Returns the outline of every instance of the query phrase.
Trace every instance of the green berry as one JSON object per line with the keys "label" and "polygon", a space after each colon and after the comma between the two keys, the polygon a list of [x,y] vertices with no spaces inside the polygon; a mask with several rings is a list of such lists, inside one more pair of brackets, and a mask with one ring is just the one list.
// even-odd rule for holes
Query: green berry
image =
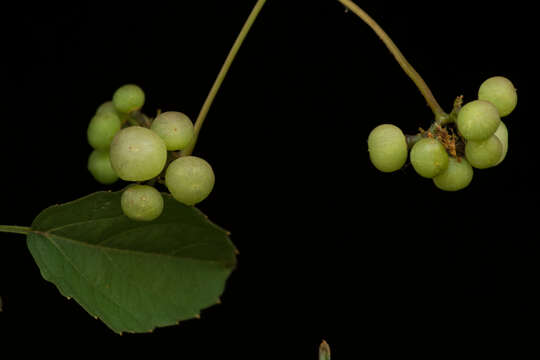
{"label": "green berry", "polygon": [[109,152],[105,150],[93,150],[89,156],[87,165],[88,169],[94,178],[99,182],[103,184],[111,184],[118,180],[118,176],[117,175],[112,168],[109,156]]}
{"label": "green berry", "polygon": [[152,122],[151,129],[159,135],[164,141],[169,151],[175,151],[184,149],[192,141],[194,134],[194,127],[192,122],[187,115],[180,112],[172,111],[164,112],[157,116]]}
{"label": "green berry", "polygon": [[107,113],[111,112],[117,114],[117,112],[113,102],[111,101],[106,101],[99,106],[96,111],[96,114]]}
{"label": "green berry", "polygon": [[490,102],[483,100],[475,100],[468,103],[461,108],[458,114],[456,122],[459,131],[465,139],[477,141],[486,139],[493,135],[500,123],[500,118],[497,108]]}
{"label": "green berry", "polygon": [[494,134],[501,142],[502,144],[502,154],[496,165],[503,161],[506,156],[508,149],[508,131],[506,126],[501,120],[501,123]]}
{"label": "green berry", "polygon": [[397,126],[390,124],[381,124],[372,130],[368,137],[368,148],[370,159],[373,164],[379,171],[386,172],[392,172],[401,168],[405,163],[407,158],[408,148],[406,138],[402,131]]}
{"label": "green berry", "polygon": [[165,178],[166,185],[172,196],[178,201],[187,205],[193,205],[202,201],[211,193],[215,182],[215,178],[213,170],[209,163],[203,159],[195,156],[183,156],[170,163],[166,171]]}
{"label": "green berry", "polygon": [[466,159],[464,158],[457,159],[453,157],[449,157],[449,161],[447,169],[433,178],[434,184],[440,189],[446,191],[458,191],[468,186],[472,180],[473,176],[473,169]]}
{"label": "green berry", "polygon": [[413,145],[410,154],[410,159],[413,167],[417,173],[423,177],[432,178],[446,169],[448,165],[449,158],[445,148],[438,140],[431,138],[424,138]]}
{"label": "green berry", "polygon": [[161,193],[152,186],[146,185],[133,184],[126,188],[121,195],[121,207],[124,214],[130,219],[140,221],[150,221],[156,219],[163,212],[164,202]]}
{"label": "green berry", "polygon": [[484,81],[481,85],[478,92],[478,99],[489,101],[494,104],[498,111],[501,118],[502,117],[507,116],[513,111],[517,104],[517,93],[515,88],[510,80],[501,76],[494,76]]}
{"label": "green berry", "polygon": [[474,167],[480,169],[488,168],[496,165],[501,158],[503,150],[503,145],[497,136],[493,135],[489,138],[481,141],[473,141],[471,140],[467,141],[465,148],[465,155],[470,164]]}
{"label": "green berry", "polygon": [[121,128],[121,120],[115,113],[103,111],[93,116],[89,123],[87,130],[87,139],[89,143],[94,149],[105,150],[109,147],[115,135]]}
{"label": "green berry", "polygon": [[117,111],[124,113],[127,113],[141,109],[144,104],[145,100],[145,95],[142,89],[138,86],[134,84],[126,84],[117,89],[113,95],[113,99],[112,100]]}
{"label": "green berry", "polygon": [[151,130],[140,126],[132,126],[123,129],[117,133],[112,142],[110,148],[110,156],[112,167],[121,179],[129,181],[145,181],[157,176],[164,168],[167,158],[167,150],[165,144],[161,138]]}

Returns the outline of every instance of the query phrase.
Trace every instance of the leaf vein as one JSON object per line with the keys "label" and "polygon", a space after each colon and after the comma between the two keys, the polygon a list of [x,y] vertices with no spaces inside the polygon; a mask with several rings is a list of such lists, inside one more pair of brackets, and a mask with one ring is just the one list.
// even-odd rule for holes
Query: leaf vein
{"label": "leaf vein", "polygon": [[[84,274],[76,265],[71,259],[71,258],[67,256],[61,247],[53,238],[49,238],[54,246],[55,246],[60,253],[72,267],[80,276],[83,279],[95,290],[93,291],[99,292],[106,298],[110,300],[115,306],[121,309],[139,323],[145,324],[133,314],[126,310],[111,297],[103,291],[99,289],[99,287],[87,278],[86,278]],[[80,299],[77,300],[80,301]]]}

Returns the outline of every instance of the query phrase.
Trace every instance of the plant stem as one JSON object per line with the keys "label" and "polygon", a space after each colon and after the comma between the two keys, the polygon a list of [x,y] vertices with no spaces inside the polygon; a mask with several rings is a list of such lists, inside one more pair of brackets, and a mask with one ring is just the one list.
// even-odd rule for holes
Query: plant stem
{"label": "plant stem", "polygon": [[445,121],[448,116],[442,109],[436,100],[431,91],[425,82],[403,55],[392,40],[378,24],[362,9],[350,0],[337,0],[341,3],[364,21],[380,38],[394,56],[397,61],[406,74],[410,77],[424,97],[435,116],[435,121],[438,123]]}
{"label": "plant stem", "polygon": [[194,127],[194,135],[193,139],[188,147],[181,151],[182,156],[190,155],[194,149],[199,133],[207,114],[216,95],[233,61],[237,53],[245,38],[266,0],[258,0],[248,17],[226,58],[205,101],[195,122]]}
{"label": "plant stem", "polygon": [[22,226],[2,225],[1,225],[0,226],[0,232],[15,233],[24,234],[28,234],[33,231],[32,230],[30,227]]}
{"label": "plant stem", "polygon": [[328,344],[325,340],[323,340],[320,345],[319,348],[319,360],[330,360],[330,348]]}

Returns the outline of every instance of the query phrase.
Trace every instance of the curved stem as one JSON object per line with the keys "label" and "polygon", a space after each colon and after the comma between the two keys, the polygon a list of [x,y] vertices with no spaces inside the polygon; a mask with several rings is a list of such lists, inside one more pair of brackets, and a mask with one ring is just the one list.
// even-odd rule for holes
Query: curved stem
{"label": "curved stem", "polygon": [[403,55],[392,40],[378,24],[362,9],[350,0],[337,0],[362,19],[375,32],[388,48],[404,71],[411,79],[423,95],[434,114],[436,123],[443,122],[448,116],[442,109],[436,100],[431,91],[425,82]]}
{"label": "curved stem", "polygon": [[181,151],[181,156],[190,155],[194,149],[199,133],[207,114],[216,95],[233,61],[238,51],[257,16],[262,8],[266,0],[258,0],[247,19],[226,58],[205,101],[195,122],[194,127],[194,135],[193,139],[188,147]]}
{"label": "curved stem", "polygon": [[14,233],[25,234],[29,234],[33,230],[29,227],[23,226],[3,225],[0,225],[0,232]]}

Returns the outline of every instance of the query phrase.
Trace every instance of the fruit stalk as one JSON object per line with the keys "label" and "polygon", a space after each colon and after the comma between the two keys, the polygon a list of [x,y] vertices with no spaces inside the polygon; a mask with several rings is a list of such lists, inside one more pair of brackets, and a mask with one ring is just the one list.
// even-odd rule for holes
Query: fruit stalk
{"label": "fruit stalk", "polygon": [[426,83],[423,79],[407,60],[395,44],[382,28],[362,9],[350,0],[337,0],[348,9],[354,13],[359,17],[374,31],[387,47],[406,74],[408,75],[415,84],[427,102],[435,117],[435,122],[439,123],[444,122],[448,115],[443,110],[437,101]]}
{"label": "fruit stalk", "polygon": [[193,139],[190,144],[185,149],[181,151],[181,156],[186,156],[191,154],[194,148],[201,128],[213,101],[236,55],[244,40],[266,0],[258,0],[247,19],[234,43],[219,72],[211,89],[210,90],[197,118],[194,125],[194,134]]}

